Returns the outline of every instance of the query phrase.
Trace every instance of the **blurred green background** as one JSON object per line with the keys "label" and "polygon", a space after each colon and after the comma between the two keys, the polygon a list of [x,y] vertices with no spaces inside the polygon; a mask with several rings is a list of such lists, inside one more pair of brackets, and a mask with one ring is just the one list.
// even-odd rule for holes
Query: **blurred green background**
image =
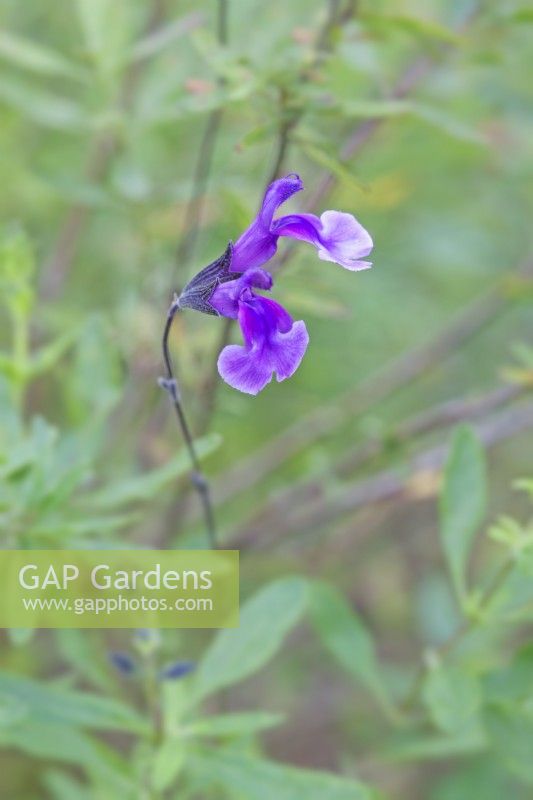
{"label": "blurred green background", "polygon": [[[230,687],[199,707],[217,716],[263,708],[287,719],[263,735],[264,719],[210,722],[205,750],[188,749],[186,679],[151,685],[157,659],[193,658],[216,673],[217,651],[239,650],[234,640],[176,631],[145,643],[124,632],[5,632],[2,639],[0,693],[0,798],[94,798],[333,798],[381,797],[440,800],[527,798],[533,782],[533,659],[527,633],[532,601],[527,498],[513,483],[531,475],[533,370],[531,284],[531,12],[523,2],[294,0],[290,3],[225,0],[196,3],[173,0],[78,0],[70,2],[0,0],[0,524],[3,547],[205,546],[202,521],[187,481],[187,459],[166,398],[156,384],[162,369],[160,339],[171,294],[235,240],[255,214],[266,184],[277,175],[298,171],[307,189],[289,203],[293,210],[340,209],[354,213],[374,238],[373,268],[356,276],[317,258],[312,248],[279,244],[274,296],[309,327],[311,344],[301,367],[290,381],[269,385],[257,399],[237,393],[217,379],[214,369],[226,322],[186,311],[175,322],[171,341],[187,411],[215,498],[222,544],[240,549],[243,600],[270,583],[294,612],[285,625],[252,607],[249,626],[264,626],[264,655],[214,688]],[[108,652],[136,651],[136,673],[126,678],[109,663]],[[160,731],[165,707],[176,713],[171,735]],[[256,647],[243,625],[240,645],[245,654]],[[482,533],[504,514],[489,540]],[[154,717],[155,733],[138,722]],[[456,570],[469,571],[466,588]],[[13,673],[32,681],[14,685]]]}

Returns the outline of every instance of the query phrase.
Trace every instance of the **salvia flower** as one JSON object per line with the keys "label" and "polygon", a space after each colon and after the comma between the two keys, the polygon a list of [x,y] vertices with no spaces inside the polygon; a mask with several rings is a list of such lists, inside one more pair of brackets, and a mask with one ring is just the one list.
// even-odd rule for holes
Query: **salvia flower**
{"label": "salvia flower", "polygon": [[255,395],[267,385],[275,374],[279,382],[292,375],[299,366],[307,348],[309,336],[304,322],[294,320],[280,304],[257,291],[270,291],[273,285],[272,276],[261,267],[276,254],[279,237],[287,237],[313,244],[321,260],[334,262],[351,271],[369,268],[372,262],[363,260],[371,252],[373,245],[370,235],[350,213],[327,210],[319,217],[308,213],[287,215],[273,219],[277,209],[294,194],[304,188],[299,175],[289,174],[267,187],[258,216],[234,244],[230,243],[222,256],[197,274],[185,288],[179,298],[179,306],[238,320],[245,344],[225,346],[218,358],[218,369],[221,376],[229,385],[241,391]]}
{"label": "salvia flower", "polygon": [[134,658],[126,652],[114,651],[108,654],[109,661],[119,672],[125,675],[131,675],[137,670],[137,664]]}
{"label": "salvia flower", "polygon": [[175,680],[183,678],[195,670],[196,666],[195,662],[189,661],[178,661],[169,664],[162,669],[159,674],[160,679],[165,680]]}

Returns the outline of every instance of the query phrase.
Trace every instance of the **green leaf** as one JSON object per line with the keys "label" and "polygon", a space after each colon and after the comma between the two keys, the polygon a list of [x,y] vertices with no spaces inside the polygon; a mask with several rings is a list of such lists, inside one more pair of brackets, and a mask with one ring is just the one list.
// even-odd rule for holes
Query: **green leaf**
{"label": "green leaf", "polygon": [[52,49],[4,30],[0,34],[0,57],[15,65],[42,75],[51,75],[84,80],[87,76],[86,72],[80,67]]}
{"label": "green leaf", "polygon": [[104,746],[94,741],[75,727],[64,725],[48,720],[26,720],[7,729],[0,729],[0,746],[14,747],[34,757],[55,761],[61,761],[76,765],[88,771],[93,771],[117,791],[126,792],[132,788],[131,780],[116,756]]}
{"label": "green leaf", "polygon": [[52,720],[23,720],[18,724],[0,728],[0,745],[5,746],[11,746],[16,747],[33,756],[45,759],[57,759],[69,762],[83,764],[90,764],[95,755],[91,739],[74,727],[64,725]]}
{"label": "green leaf", "polygon": [[152,784],[154,789],[158,792],[162,792],[169,788],[175,781],[184,766],[185,760],[185,749],[183,740],[177,737],[172,737],[163,742],[155,752],[152,768]]}
{"label": "green leaf", "polygon": [[349,118],[372,119],[383,119],[395,117],[408,116],[418,119],[436,128],[448,136],[458,140],[478,145],[487,146],[487,138],[476,128],[445,110],[424,103],[405,100],[385,100],[348,100],[341,104],[342,115]]}
{"label": "green leaf", "polygon": [[45,127],[64,131],[77,132],[86,131],[91,124],[91,120],[86,114],[82,107],[72,100],[34,87],[19,80],[3,78],[0,82],[0,99],[33,121]]}
{"label": "green leaf", "polygon": [[[164,733],[169,737],[173,737],[182,731],[182,719],[187,709],[185,682],[176,680],[174,681],[164,681],[160,687],[160,693]],[[144,644],[150,648],[150,643],[146,643],[139,643],[140,647]],[[143,657],[149,657],[148,653]]]}
{"label": "green leaf", "polygon": [[96,687],[107,691],[114,686],[108,663],[102,656],[100,648],[102,642],[101,637],[95,637],[99,632],[77,629],[59,629],[54,632],[58,652],[67,662],[73,668],[74,672]]}
{"label": "green leaf", "polygon": [[44,776],[44,784],[54,800],[91,800],[91,793],[89,789],[83,786],[69,774],[56,770],[49,770]]}
{"label": "green leaf", "polygon": [[70,330],[65,333],[41,348],[32,356],[29,367],[29,371],[32,377],[38,376],[52,369],[72,345],[77,333],[75,330]]}
{"label": "green leaf", "polygon": [[419,103],[409,103],[410,112],[416,117],[436,128],[448,136],[458,140],[467,142],[478,145],[486,146],[488,142],[487,138],[478,130],[462,120],[458,119],[448,112]]}
{"label": "green leaf", "polygon": [[432,736],[428,735],[422,736],[404,736],[393,744],[383,747],[383,757],[388,760],[402,762],[433,760],[447,760],[454,757],[478,753],[486,748],[487,742],[482,730],[478,727],[472,727],[460,732],[456,732],[453,736],[447,735]]}
{"label": "green leaf", "polygon": [[348,188],[359,192],[365,189],[363,185],[350,170],[349,168],[342,163],[334,156],[314,144],[303,141],[301,145],[304,152],[309,159],[319,166],[327,170],[337,177],[340,182]]}
{"label": "green leaf", "polygon": [[453,770],[443,770],[444,774],[442,778],[438,779],[430,796],[432,800],[464,800],[478,798],[485,800],[501,800],[506,797],[514,797],[513,787],[509,785],[509,779],[502,771],[500,766],[491,755],[486,754],[475,759],[464,759],[464,766],[460,765],[454,766]]}
{"label": "green leaf", "polygon": [[461,601],[464,602],[466,590],[466,569],[475,534],[482,520],[486,506],[486,469],[484,452],[482,446],[472,430],[465,426],[460,426],[455,432],[444,474],[444,479],[440,497],[440,532],[442,544],[455,589]]}
{"label": "green leaf", "polygon": [[308,585],[305,579],[298,577],[288,577],[277,580],[261,590],[242,606],[240,616],[240,628],[219,631],[201,661],[195,677],[194,690],[195,698],[199,700],[220,689],[242,680],[254,673],[267,663],[282,646],[285,636],[298,622],[305,610],[308,598]]}
{"label": "green leaf", "polygon": [[[117,350],[111,333],[100,315],[90,316],[79,333],[74,362],[69,371],[69,380],[65,388],[69,414],[73,422],[78,425],[85,424],[93,428],[93,420],[98,421],[105,417],[117,401],[123,386],[123,374],[120,356]],[[94,434],[92,430],[89,445],[94,442]]]}
{"label": "green leaf", "polygon": [[385,712],[394,714],[381,673],[375,650],[373,639],[357,615],[335,588],[327,584],[318,582],[312,584],[311,603],[311,620],[322,643],[339,664],[371,693]]}
{"label": "green leaf", "polygon": [[452,667],[441,664],[430,670],[425,680],[422,691],[423,700],[435,725],[443,731],[450,734],[462,731],[472,724],[480,708],[481,702],[481,693],[478,681],[472,676],[456,667]]}
{"label": "green leaf", "polygon": [[533,787],[533,716],[531,712],[527,713],[494,708],[487,711],[485,715],[485,722],[492,745],[500,762],[511,772],[529,785]]}
{"label": "green leaf", "polygon": [[510,711],[514,708],[526,708],[533,697],[533,643],[529,643],[518,651],[511,663],[505,667],[488,675],[484,682],[484,693],[491,704],[507,707]]}
{"label": "green leaf", "polygon": [[424,16],[411,16],[400,14],[385,14],[363,13],[361,16],[363,22],[374,28],[380,29],[386,31],[395,29],[402,30],[420,39],[427,39],[448,44],[460,44],[462,40],[461,36],[454,31],[435,21],[428,19]]}
{"label": "green leaf", "polygon": [[105,74],[109,74],[125,61],[126,49],[131,32],[130,5],[123,0],[76,0],[76,7],[81,27],[88,50],[100,72]]}
{"label": "green leaf", "polygon": [[230,713],[207,717],[190,724],[187,728],[188,733],[194,736],[204,737],[231,737],[247,735],[276,726],[282,723],[284,719],[283,715],[264,712],[244,712],[242,713]]}
{"label": "green leaf", "polygon": [[118,701],[93,694],[63,689],[13,675],[6,672],[0,672],[0,692],[5,696],[9,696],[13,702],[18,702],[20,706],[31,719],[74,725],[102,730],[121,730],[144,734],[149,730],[149,723],[128,707]]}
{"label": "green leaf", "polygon": [[286,765],[249,757],[236,753],[224,751],[206,750],[191,756],[191,768],[194,773],[199,774],[202,784],[220,786],[235,800],[304,800],[370,800],[372,794],[369,789],[357,781],[322,772],[301,769]]}

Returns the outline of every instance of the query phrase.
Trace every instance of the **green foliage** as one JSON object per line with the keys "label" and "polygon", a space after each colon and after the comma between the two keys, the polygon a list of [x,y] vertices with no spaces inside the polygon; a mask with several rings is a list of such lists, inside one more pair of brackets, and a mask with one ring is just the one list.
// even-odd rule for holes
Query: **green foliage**
{"label": "green foliage", "polygon": [[423,692],[424,702],[435,725],[444,732],[450,734],[460,733],[474,725],[476,721],[476,716],[481,704],[481,694],[478,681],[463,669],[439,664],[430,670],[424,683]]}
{"label": "green foliage", "polygon": [[311,619],[323,644],[339,664],[371,693],[386,713],[394,716],[372,638],[356,614],[348,605],[342,596],[332,587],[326,584],[312,584]]}
{"label": "green foliage", "polygon": [[308,587],[305,579],[288,577],[280,579],[261,591],[241,607],[239,628],[221,631],[207,650],[198,668],[194,689],[196,697],[201,699],[213,692],[242,680],[260,669],[277,651],[282,645],[286,635],[301,617],[306,608],[308,597]]}
{"label": "green foliage", "polygon": [[454,586],[463,603],[466,595],[466,571],[473,540],[484,515],[486,504],[486,486],[485,465],[483,449],[470,428],[463,427],[456,430],[445,472],[440,505],[441,527],[441,538]]}
{"label": "green foliage", "polygon": [[[213,485],[223,542],[260,551],[260,559],[242,553],[245,592],[239,629],[212,633],[172,631],[143,642],[126,632],[17,630],[3,637],[0,656],[0,796],[57,800],[220,800],[363,800],[380,797],[438,800],[526,800],[531,796],[533,663],[529,631],[533,616],[533,531],[526,504],[533,491],[530,475],[531,289],[527,257],[531,237],[529,100],[530,9],[512,0],[497,4],[296,0],[290,3],[142,3],[138,0],[77,0],[68,4],[4,0],[0,38],[1,163],[0,234],[0,539],[2,547],[121,547],[204,543],[195,504],[184,499],[189,465],[156,379],[161,372],[160,335],[170,296],[248,226],[278,155],[280,171],[298,171],[307,186],[291,207],[316,212],[335,207],[354,213],[374,236],[373,270],[357,277],[316,258],[311,247],[294,248],[276,279],[275,295],[310,328],[310,350],[292,381],[270,386],[253,401],[219,385],[209,432],[202,426],[220,333],[217,321],[192,314],[178,315],[171,344],[192,429],[203,430],[196,447]],[[440,493],[440,536],[434,535],[436,471],[449,428],[464,416],[479,432],[460,424],[453,435]],[[179,681],[160,680],[160,669],[180,657],[197,660],[196,672]],[[109,664],[109,650],[130,650],[138,667],[123,677]],[[490,401],[501,375],[511,383],[508,401]],[[198,233],[188,253],[175,263],[181,236]],[[218,11],[227,5],[227,43],[220,43]],[[483,441],[496,448],[488,486]],[[420,348],[437,338],[429,363],[421,370]],[[455,315],[474,300],[460,337]],[[514,496],[506,490],[516,475],[524,475]],[[359,765],[377,789],[359,783]]]}
{"label": "green foliage", "polygon": [[201,784],[221,786],[229,796],[245,800],[269,800],[274,797],[280,800],[298,800],[303,797],[313,800],[370,800],[372,795],[366,788],[357,782],[343,779],[333,775],[321,774],[307,770],[297,769],[263,760],[241,756],[232,752],[219,752],[207,751],[193,759],[193,769],[197,771]]}

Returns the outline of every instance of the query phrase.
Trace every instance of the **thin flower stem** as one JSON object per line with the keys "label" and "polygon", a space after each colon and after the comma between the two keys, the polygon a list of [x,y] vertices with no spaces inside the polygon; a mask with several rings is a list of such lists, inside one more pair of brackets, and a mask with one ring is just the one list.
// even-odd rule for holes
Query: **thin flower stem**
{"label": "thin flower stem", "polygon": [[163,335],[162,344],[163,356],[166,369],[166,377],[159,380],[160,385],[168,394],[174,407],[189,456],[192,468],[191,477],[191,483],[199,496],[204,516],[209,544],[212,549],[217,549],[216,524],[211,500],[209,484],[202,471],[192,436],[184,410],[177,380],[174,374],[169,348],[169,335],[175,315],[179,309],[179,302],[176,296],[169,309]]}

